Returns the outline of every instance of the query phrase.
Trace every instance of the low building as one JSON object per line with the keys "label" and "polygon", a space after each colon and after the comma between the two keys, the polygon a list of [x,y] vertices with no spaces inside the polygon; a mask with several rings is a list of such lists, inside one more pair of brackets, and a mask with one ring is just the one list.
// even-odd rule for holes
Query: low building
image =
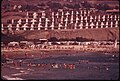
{"label": "low building", "polygon": [[10,42],[9,44],[8,42],[8,47],[19,47],[19,42]]}

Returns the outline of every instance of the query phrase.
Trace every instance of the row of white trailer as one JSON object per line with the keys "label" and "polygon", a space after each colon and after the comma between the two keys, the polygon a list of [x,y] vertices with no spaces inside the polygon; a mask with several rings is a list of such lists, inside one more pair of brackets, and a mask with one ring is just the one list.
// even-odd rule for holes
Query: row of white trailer
{"label": "row of white trailer", "polygon": [[90,29],[95,28],[108,28],[119,27],[119,21],[114,21],[116,22],[105,22],[107,23],[101,22],[95,22],[87,23],[83,23],[77,24],[79,23],[71,24],[66,23],[63,25],[59,23],[56,27],[54,24],[50,25],[47,24],[47,23],[43,26],[40,24],[35,25],[33,24],[27,25],[29,24],[23,24],[22,26],[18,24],[16,25],[8,24],[10,25],[4,26],[4,24],[2,24],[2,28],[1,26],[2,30],[7,30],[5,29],[10,30],[50,30],[59,29],[57,30],[64,29],[85,29],[92,28]]}
{"label": "row of white trailer", "polygon": [[[119,27],[119,15],[117,14],[99,14],[99,15],[95,13],[93,14],[85,15],[81,15],[82,11],[83,10],[79,11],[66,11],[66,12],[58,10],[60,11],[56,12],[51,12],[48,14],[47,12],[43,11],[42,10],[41,14],[36,12],[31,13],[29,12],[26,13],[26,17],[25,18],[15,19],[7,20],[7,22],[4,22],[0,25],[2,25],[2,30],[7,30],[5,29],[12,30],[47,30],[51,29],[49,30],[60,29],[80,29],[97,28],[106,28]],[[90,14],[89,10],[87,13],[89,12]],[[85,14],[85,11],[84,12]],[[46,16],[47,15],[49,16]]]}

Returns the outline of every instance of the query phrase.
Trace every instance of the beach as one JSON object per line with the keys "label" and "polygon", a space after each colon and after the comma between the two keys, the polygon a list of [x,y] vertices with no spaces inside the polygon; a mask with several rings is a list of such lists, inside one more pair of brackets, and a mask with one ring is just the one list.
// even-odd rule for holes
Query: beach
{"label": "beach", "polygon": [[[45,49],[37,50],[33,49],[35,50],[28,50],[6,51],[2,51],[2,54],[5,54],[9,61],[8,61],[2,65],[1,70],[2,78],[10,80],[10,79],[32,80],[72,80],[111,80],[116,80],[118,79],[119,71],[119,53],[115,52],[102,52],[104,51],[99,52],[75,50],[51,50]],[[21,60],[21,64],[20,62]]]}

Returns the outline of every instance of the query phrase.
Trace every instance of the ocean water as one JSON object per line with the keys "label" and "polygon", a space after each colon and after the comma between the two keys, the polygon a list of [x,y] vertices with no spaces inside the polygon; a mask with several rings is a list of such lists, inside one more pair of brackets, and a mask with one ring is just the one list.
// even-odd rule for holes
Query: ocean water
{"label": "ocean water", "polygon": [[[37,57],[29,58],[20,59],[22,58],[15,59],[16,62],[20,62],[18,61],[21,60],[24,62],[20,65],[22,66],[14,66],[13,64],[9,63],[7,65],[3,65],[2,68],[4,68],[2,73],[2,75],[4,79],[10,78],[9,79],[13,78],[13,79],[17,78],[15,79],[35,80],[117,80],[119,77],[119,54],[109,54],[91,53],[81,53],[79,54],[72,54],[62,55],[56,56],[58,55],[51,57],[41,58]],[[4,70],[11,70],[12,72],[7,73],[6,74]],[[74,66],[70,68],[70,65],[72,65]]]}

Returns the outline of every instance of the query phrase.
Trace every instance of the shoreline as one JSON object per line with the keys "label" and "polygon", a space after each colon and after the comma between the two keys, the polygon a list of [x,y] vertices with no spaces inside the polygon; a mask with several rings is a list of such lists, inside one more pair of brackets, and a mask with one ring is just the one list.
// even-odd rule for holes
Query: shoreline
{"label": "shoreline", "polygon": [[72,48],[59,49],[61,48],[53,49],[47,48],[44,48],[40,49],[1,49],[1,52],[20,52],[18,51],[25,52],[38,51],[72,51],[85,52],[95,52],[108,53],[119,53],[119,48],[78,48],[70,49]]}
{"label": "shoreline", "polygon": [[50,48],[33,49],[17,49],[19,48],[15,49],[10,49],[12,50],[8,49],[10,50],[6,49],[5,51],[5,49],[3,50],[2,48],[1,53],[1,54],[4,58],[4,55],[6,59],[6,57],[9,58],[26,58],[27,55],[29,58],[38,57],[40,58],[51,57],[62,55],[75,55],[73,54],[78,55],[83,55],[87,53],[91,53],[95,54],[93,53],[99,54],[97,53],[104,54],[115,55],[119,55],[119,49],[117,48],[84,48],[86,47],[82,48],[78,46],[75,46],[71,47],[67,46],[63,48],[62,49],[58,47],[50,49]]}
{"label": "shoreline", "polygon": [[115,55],[119,55],[119,51],[115,50],[102,50],[98,51],[94,50],[83,50],[85,51],[81,50],[64,50],[56,49],[52,50],[48,49],[40,49],[38,50],[34,49],[30,50],[29,48],[29,50],[21,49],[19,50],[3,50],[2,49],[1,54],[4,58],[5,55],[5,58],[27,58],[25,57],[30,58],[38,57],[41,58],[52,57],[62,55],[83,55],[87,53],[92,53],[90,54],[94,53],[92,54],[96,53],[97,54],[102,54]]}

